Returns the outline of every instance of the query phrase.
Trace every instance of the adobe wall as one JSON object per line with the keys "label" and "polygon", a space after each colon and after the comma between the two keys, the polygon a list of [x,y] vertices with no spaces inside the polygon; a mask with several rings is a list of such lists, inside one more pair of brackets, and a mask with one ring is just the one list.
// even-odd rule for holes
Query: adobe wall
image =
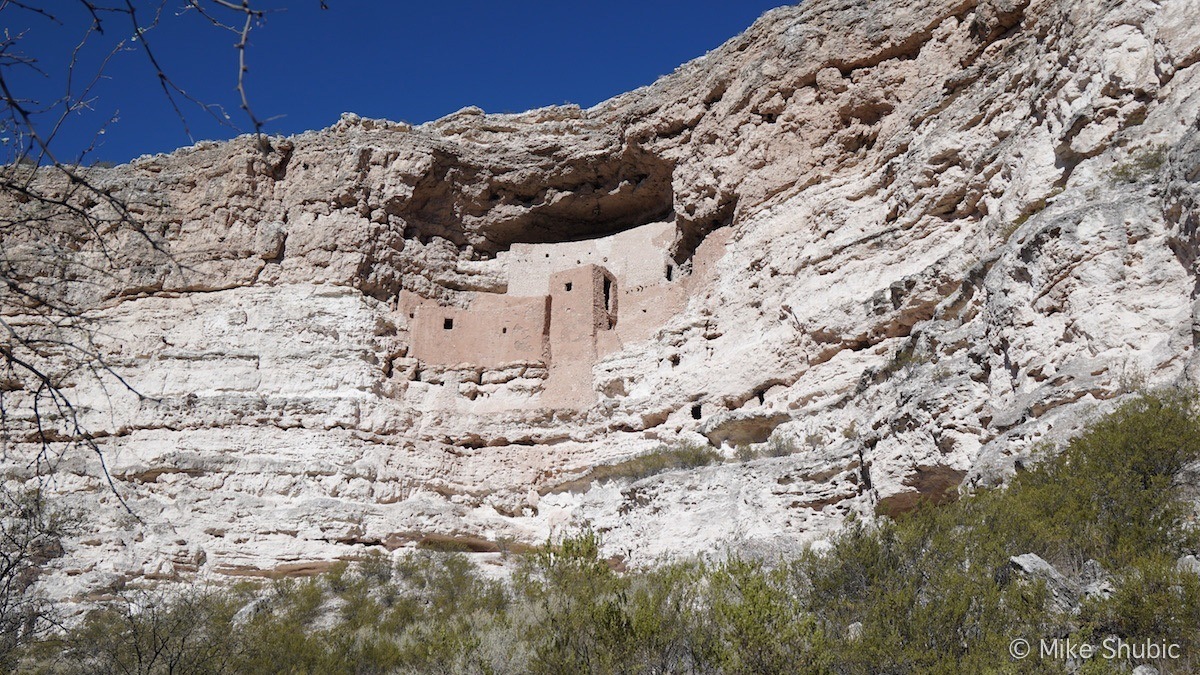
{"label": "adobe wall", "polygon": [[442,365],[465,363],[489,367],[496,367],[515,362],[546,362],[548,358],[548,322],[549,314],[547,297],[515,297],[493,294],[478,294],[467,309],[440,306],[433,301],[416,305],[410,324],[411,355],[424,363]]}
{"label": "adobe wall", "polygon": [[440,367],[468,365],[492,370],[514,363],[536,363],[545,369],[544,385],[536,390],[538,405],[551,408],[586,408],[596,401],[591,371],[598,360],[635,342],[646,341],[686,307],[689,296],[709,281],[724,251],[729,228],[710,233],[694,253],[688,275],[675,268],[667,253],[675,232],[670,223],[656,223],[598,240],[549,244],[516,245],[497,259],[509,279],[508,294],[476,293],[467,309],[448,307],[402,292],[396,309],[409,317],[410,356],[426,365]]}
{"label": "adobe wall", "polygon": [[708,235],[694,253],[689,274],[669,281],[662,279],[643,284],[622,283],[619,290],[620,316],[614,333],[598,335],[599,357],[618,351],[627,345],[652,338],[671,318],[684,311],[691,294],[710,281],[715,274],[715,266],[724,255],[727,242],[732,230],[728,227],[717,230]]}
{"label": "adobe wall", "polygon": [[508,294],[518,296],[536,296],[546,294],[551,276],[559,272],[590,264],[605,268],[626,287],[650,285],[665,281],[667,268],[671,267],[674,275],[674,265],[667,253],[676,236],[674,222],[662,222],[649,224],[602,238],[582,241],[547,244],[514,244],[509,251],[500,253],[497,257],[508,276]]}
{"label": "adobe wall", "polygon": [[550,361],[549,376],[542,398],[544,406],[559,408],[583,408],[592,404],[596,397],[593,387],[592,369],[597,359],[597,335],[610,332],[619,321],[618,313],[619,289],[613,275],[606,270],[595,265],[584,265],[577,268],[552,274],[549,279],[551,316],[549,337],[550,347]]}
{"label": "adobe wall", "polygon": [[618,351],[626,345],[649,339],[673,317],[685,308],[687,300],[686,289],[680,284],[657,284],[649,286],[622,287],[619,292],[620,315],[615,329],[610,336],[601,336],[599,344],[599,355],[603,356]]}

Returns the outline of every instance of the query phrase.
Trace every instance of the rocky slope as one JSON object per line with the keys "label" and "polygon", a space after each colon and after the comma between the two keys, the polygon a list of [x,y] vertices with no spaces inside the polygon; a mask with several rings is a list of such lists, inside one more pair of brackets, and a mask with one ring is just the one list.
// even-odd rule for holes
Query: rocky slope
{"label": "rocky slope", "polygon": [[[500,116],[469,109],[419,127],[347,116],[331,129],[275,140],[266,155],[249,139],[196,146],[94,174],[133,205],[156,246],[131,234],[117,243],[122,273],[85,279],[69,291],[100,320],[96,340],[140,397],[104,377],[68,380],[132,516],[121,509],[93,455],[72,450],[55,466],[54,490],[89,511],[88,530],[54,564],[53,593],[78,597],[136,580],[299,573],[371,550],[395,550],[427,540],[490,552],[588,524],[603,533],[610,552],[635,565],[708,551],[794,549],[831,531],[849,514],[889,513],[975,485],[998,483],[1038,450],[1141,385],[1195,384],[1200,174],[1200,1],[928,0],[906,3],[811,0],[769,12],[743,35],[653,84],[586,110],[568,106]],[[410,307],[422,301],[466,308],[477,296],[505,291],[521,270],[503,262],[515,245],[551,245],[610,235],[653,223],[670,223],[674,233],[661,252],[679,268],[681,301],[657,326],[602,353],[589,375],[594,405],[570,408],[539,405],[537,365],[430,367],[410,355]],[[631,480],[588,480],[594,468],[679,444],[712,444],[726,462]],[[34,481],[26,446],[5,450],[8,485]]]}

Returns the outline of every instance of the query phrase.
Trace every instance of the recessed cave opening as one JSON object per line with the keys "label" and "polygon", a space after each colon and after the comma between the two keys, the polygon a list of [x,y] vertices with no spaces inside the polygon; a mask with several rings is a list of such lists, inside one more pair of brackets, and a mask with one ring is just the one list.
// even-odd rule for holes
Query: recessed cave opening
{"label": "recessed cave opening", "polygon": [[[738,202],[735,192],[719,192],[716,205],[710,203],[694,216],[677,204],[673,183],[675,162],[632,144],[587,157],[570,154],[548,158],[536,169],[516,171],[511,168],[530,161],[524,157],[468,158],[446,150],[433,152],[433,166],[416,182],[411,199],[392,198],[384,204],[388,216],[403,223],[402,238],[436,247],[427,254],[463,260],[493,259],[516,244],[565,243],[598,239],[654,223],[673,222],[677,232],[662,273],[669,283],[689,275],[696,250],[710,233],[733,222]],[[400,289],[388,286],[373,295],[391,297]],[[431,297],[429,288],[411,289],[423,297]],[[541,257],[552,258],[554,254],[544,251]]]}
{"label": "recessed cave opening", "polygon": [[445,318],[443,322],[443,330],[452,330],[454,326],[454,322],[452,318]]}
{"label": "recessed cave opening", "polygon": [[699,404],[694,404],[691,408],[691,415],[694,420],[700,420],[702,417],[702,406]]}
{"label": "recessed cave opening", "polygon": [[[673,162],[638,147],[627,147],[617,153],[564,162],[549,172],[518,184],[506,181],[506,176],[497,176],[489,189],[500,196],[493,211],[490,205],[480,213],[484,221],[481,229],[486,241],[475,245],[478,251],[492,255],[517,243],[557,243],[595,239],[674,217]],[[494,222],[486,222],[493,212],[499,216]]]}

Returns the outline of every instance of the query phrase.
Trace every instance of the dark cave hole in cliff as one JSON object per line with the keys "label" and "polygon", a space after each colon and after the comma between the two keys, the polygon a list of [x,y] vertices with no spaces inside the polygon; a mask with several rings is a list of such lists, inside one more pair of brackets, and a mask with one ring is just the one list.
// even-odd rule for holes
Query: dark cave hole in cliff
{"label": "dark cave hole in cliff", "polygon": [[662,275],[671,283],[689,274],[696,250],[710,233],[733,222],[737,204],[737,193],[721,191],[714,196],[715,204],[675,203],[675,161],[657,155],[654,151],[634,145],[623,145],[590,157],[555,157],[525,172],[513,169],[530,161],[525,157],[497,157],[484,164],[444,150],[433,152],[433,166],[414,184],[412,198],[389,200],[386,205],[389,214],[404,220],[403,238],[430,245],[442,240],[472,259],[491,259],[519,244],[569,243],[599,239],[655,223],[674,223],[676,234],[668,252],[670,260]]}
{"label": "dark cave hole in cliff", "polygon": [[[477,252],[490,256],[519,243],[531,244],[582,241],[604,237],[651,223],[673,220],[675,216],[675,198],[673,186],[674,162],[636,146],[627,146],[618,151],[588,158],[581,162],[563,162],[533,180],[524,179],[519,185],[503,175],[493,178],[488,190],[498,198],[487,204],[465,204],[455,211],[476,214],[485,221],[480,231],[485,241],[475,243]],[[461,201],[469,198],[455,195],[454,199]],[[492,221],[492,214],[504,214]],[[433,215],[426,210],[421,216]]]}
{"label": "dark cave hole in cliff", "polygon": [[[517,244],[557,243],[597,239],[651,223],[674,220],[675,212],[673,181],[674,162],[634,145],[615,147],[609,152],[586,157],[559,157],[527,172],[512,169],[530,161],[525,157],[495,157],[485,165],[441,148],[431,154],[432,165],[412,188],[411,198],[390,198],[384,205],[388,214],[404,221],[403,238],[427,246],[441,239],[463,252],[471,249],[471,257],[489,259]],[[374,294],[388,296],[385,290]]]}

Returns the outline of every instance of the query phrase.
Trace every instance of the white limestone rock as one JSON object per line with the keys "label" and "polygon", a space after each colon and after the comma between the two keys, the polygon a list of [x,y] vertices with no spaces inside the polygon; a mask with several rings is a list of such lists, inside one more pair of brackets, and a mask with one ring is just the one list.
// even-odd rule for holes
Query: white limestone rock
{"label": "white limestone rock", "polygon": [[[590,525],[632,566],[690,554],[791,551],[833,533],[846,516],[895,512],[972,487],[1002,483],[1040,444],[1062,440],[1141,386],[1196,382],[1200,74],[1195,0],[1153,3],[1029,2],[836,3],[814,0],[769,12],[745,34],[651,85],[585,110],[568,106],[500,116],[469,109],[419,127],[347,116],[331,128],[282,140],[265,156],[247,139],[200,145],[104,172],[106,184],[133,201],[152,194],[166,204],[159,253],[134,237],[117,242],[122,272],[64,286],[65,296],[97,318],[96,344],[138,396],[107,375],[67,378],[132,518],[109,488],[94,454],[75,449],[60,457],[51,486],[60,499],[89,513],[89,527],[53,565],[46,591],[75,598],[124,583],[307,571],[372,550],[398,550],[433,536],[454,538],[481,552]],[[639,266],[608,260],[643,300],[618,305],[616,323],[576,365],[590,405],[555,408],[542,398],[556,363],[426,365],[411,353],[411,313],[422,301],[465,309],[482,294],[538,292],[550,271],[536,256],[569,265],[637,247]],[[722,463],[630,480],[591,481],[589,472],[670,446],[728,443]],[[12,449],[2,462],[5,485],[31,484],[30,445]],[[789,444],[793,454],[769,457],[767,443]],[[18,306],[4,306],[3,315],[23,326]],[[12,240],[12,251],[31,251],[35,241]],[[739,460],[736,445],[745,443],[756,458]]]}

